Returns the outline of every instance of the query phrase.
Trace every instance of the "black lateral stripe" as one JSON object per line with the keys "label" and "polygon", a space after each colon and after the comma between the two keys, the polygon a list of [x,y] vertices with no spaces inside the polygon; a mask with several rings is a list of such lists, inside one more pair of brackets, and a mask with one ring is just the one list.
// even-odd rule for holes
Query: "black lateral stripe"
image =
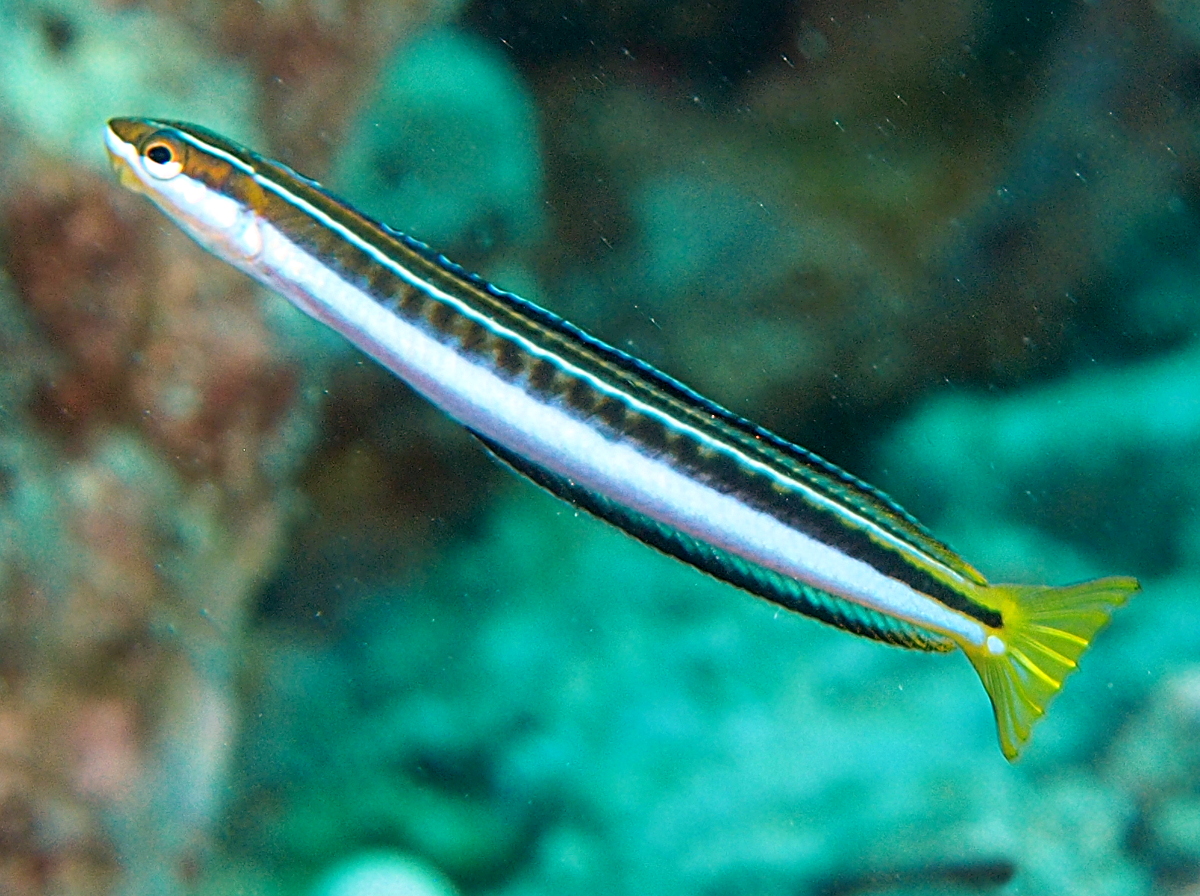
{"label": "black lateral stripe", "polygon": [[[545,309],[493,286],[418,241],[354,211],[315,183],[284,166],[208,134],[213,144],[258,173],[258,177],[296,195],[423,282],[496,324],[486,342],[498,369],[535,387],[531,371],[542,370],[541,380],[574,411],[614,437],[631,439],[647,450],[670,453],[679,465],[705,481],[772,515],[985,625],[1000,626],[998,612],[978,604],[880,540],[871,525],[971,582],[983,583],[977,573],[890,498],[832,464],[712,402],[659,370],[593,337]],[[393,272],[383,277],[376,257],[293,208],[272,209],[271,219],[300,244],[318,254],[381,303],[396,309],[396,293],[424,292],[417,316],[405,315],[467,352],[476,351],[482,342],[477,327],[459,308],[433,292],[416,289]],[[505,328],[552,354],[555,360],[538,358],[497,328]],[[633,400],[649,406],[674,423],[660,432],[651,417],[632,405]],[[605,393],[566,368],[570,364],[612,387]],[[713,452],[678,423],[710,435],[720,447]],[[806,496],[809,488],[839,509],[828,508]],[[746,463],[747,459],[775,471],[770,478]],[[558,375],[547,377],[541,364],[557,365]],[[291,204],[277,192],[271,193],[282,207]]]}

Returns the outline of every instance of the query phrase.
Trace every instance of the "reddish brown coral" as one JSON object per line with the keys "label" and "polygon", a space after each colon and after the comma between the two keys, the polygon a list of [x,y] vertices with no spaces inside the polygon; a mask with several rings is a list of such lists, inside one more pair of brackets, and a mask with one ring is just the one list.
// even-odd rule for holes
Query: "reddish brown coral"
{"label": "reddish brown coral", "polygon": [[[210,758],[196,765],[191,778],[169,780],[185,804],[208,805],[232,724],[223,656],[237,648],[244,604],[269,568],[280,542],[284,506],[277,479],[260,460],[287,424],[298,394],[296,373],[276,355],[246,278],[194,250],[183,236],[162,226],[149,207],[94,176],[50,166],[33,172],[0,212],[4,252],[21,304],[47,347],[25,346],[52,355],[54,374],[37,386],[32,407],[8,409],[6,492],[27,497],[5,553],[0,637],[5,645],[0,713],[0,888],[7,892],[104,892],[116,875],[115,855],[168,864],[162,875],[179,877],[194,865],[194,849],[210,819],[203,812],[177,816],[163,842],[176,844],[174,855],[115,839],[102,820],[115,818],[140,841],[153,826],[147,814],[164,786],[162,758],[173,750]],[[197,706],[217,715],[215,724],[199,724]]]}
{"label": "reddish brown coral", "polygon": [[186,476],[213,476],[242,492],[251,487],[254,444],[273,431],[294,399],[296,379],[289,367],[272,357],[269,336],[260,322],[250,283],[231,269],[192,250],[188,241],[177,232],[164,230],[149,207],[92,178],[57,173],[39,177],[17,192],[5,213],[9,266],[24,303],[62,357],[62,371],[44,387],[40,401],[41,421],[77,448],[97,426],[127,425],[146,435]]}
{"label": "reddish brown coral", "polygon": [[24,190],[15,191],[4,212],[9,269],[29,311],[66,360],[65,370],[44,388],[43,406],[54,419],[46,422],[73,431],[88,427],[101,409],[119,400],[121,384],[145,311],[137,306],[144,294],[135,251],[137,240],[132,226],[115,213],[108,189],[95,180],[83,180],[60,168],[46,166]]}
{"label": "reddish brown coral", "polygon": [[351,0],[338,6],[317,8],[312,3],[296,2],[277,5],[239,4],[225,5],[217,22],[216,42],[231,54],[246,60],[258,76],[263,95],[263,123],[274,151],[302,171],[325,172],[333,150],[348,121],[357,110],[384,55],[423,21],[429,12],[427,3],[397,3],[386,0]]}

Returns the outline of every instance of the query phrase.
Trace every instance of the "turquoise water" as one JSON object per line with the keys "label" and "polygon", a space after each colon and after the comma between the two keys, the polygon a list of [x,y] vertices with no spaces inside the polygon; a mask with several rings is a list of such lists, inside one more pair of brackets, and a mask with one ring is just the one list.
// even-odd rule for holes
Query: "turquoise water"
{"label": "turquoise water", "polygon": [[[1198,289],[1196,15],[1185,5],[919,3],[875,7],[776,3],[166,4],[9,3],[0,8],[0,802],[0,893],[487,894],[1187,894],[1200,885],[1200,516],[1200,296]],[[200,251],[109,175],[99,132],[109,115],[152,115],[200,122],[295,165],[396,226],[885,489],[992,579],[1060,584],[1105,574],[1138,575],[1145,588],[1098,639],[1014,766],[1000,756],[986,696],[964,658],[891,649],[782,611],[670,561],[496,467],[460,429],[336,338]]]}

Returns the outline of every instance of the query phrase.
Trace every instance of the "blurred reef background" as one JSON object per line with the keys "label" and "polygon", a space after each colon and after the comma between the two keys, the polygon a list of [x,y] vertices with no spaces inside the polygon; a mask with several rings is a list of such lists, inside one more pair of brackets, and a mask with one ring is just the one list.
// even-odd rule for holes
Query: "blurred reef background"
{"label": "blurred reef background", "polygon": [[[1200,895],[1200,3],[1189,0],[287,0],[0,0],[0,894],[375,896],[1018,894],[1100,896]],[[462,262],[884,488],[994,580],[1062,583],[1100,574],[1138,574],[1146,586],[1087,656],[1016,767],[1001,758],[985,694],[962,656],[912,655],[796,618],[667,560],[494,466],[461,430],[368,360],[200,250],[109,174],[100,129],[115,114],[194,120],[283,160]]]}

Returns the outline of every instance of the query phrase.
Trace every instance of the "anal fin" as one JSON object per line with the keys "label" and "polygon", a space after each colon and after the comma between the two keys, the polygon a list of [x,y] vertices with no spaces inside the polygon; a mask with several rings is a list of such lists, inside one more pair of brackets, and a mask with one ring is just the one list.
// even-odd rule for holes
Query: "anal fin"
{"label": "anal fin", "polygon": [[941,652],[953,650],[956,645],[950,639],[871,609],[835,596],[720,549],[631,509],[575,482],[545,469],[472,430],[474,436],[500,461],[556,496],[616,526],[649,546],[683,561],[714,577],[792,610],[853,633],[902,647]]}

